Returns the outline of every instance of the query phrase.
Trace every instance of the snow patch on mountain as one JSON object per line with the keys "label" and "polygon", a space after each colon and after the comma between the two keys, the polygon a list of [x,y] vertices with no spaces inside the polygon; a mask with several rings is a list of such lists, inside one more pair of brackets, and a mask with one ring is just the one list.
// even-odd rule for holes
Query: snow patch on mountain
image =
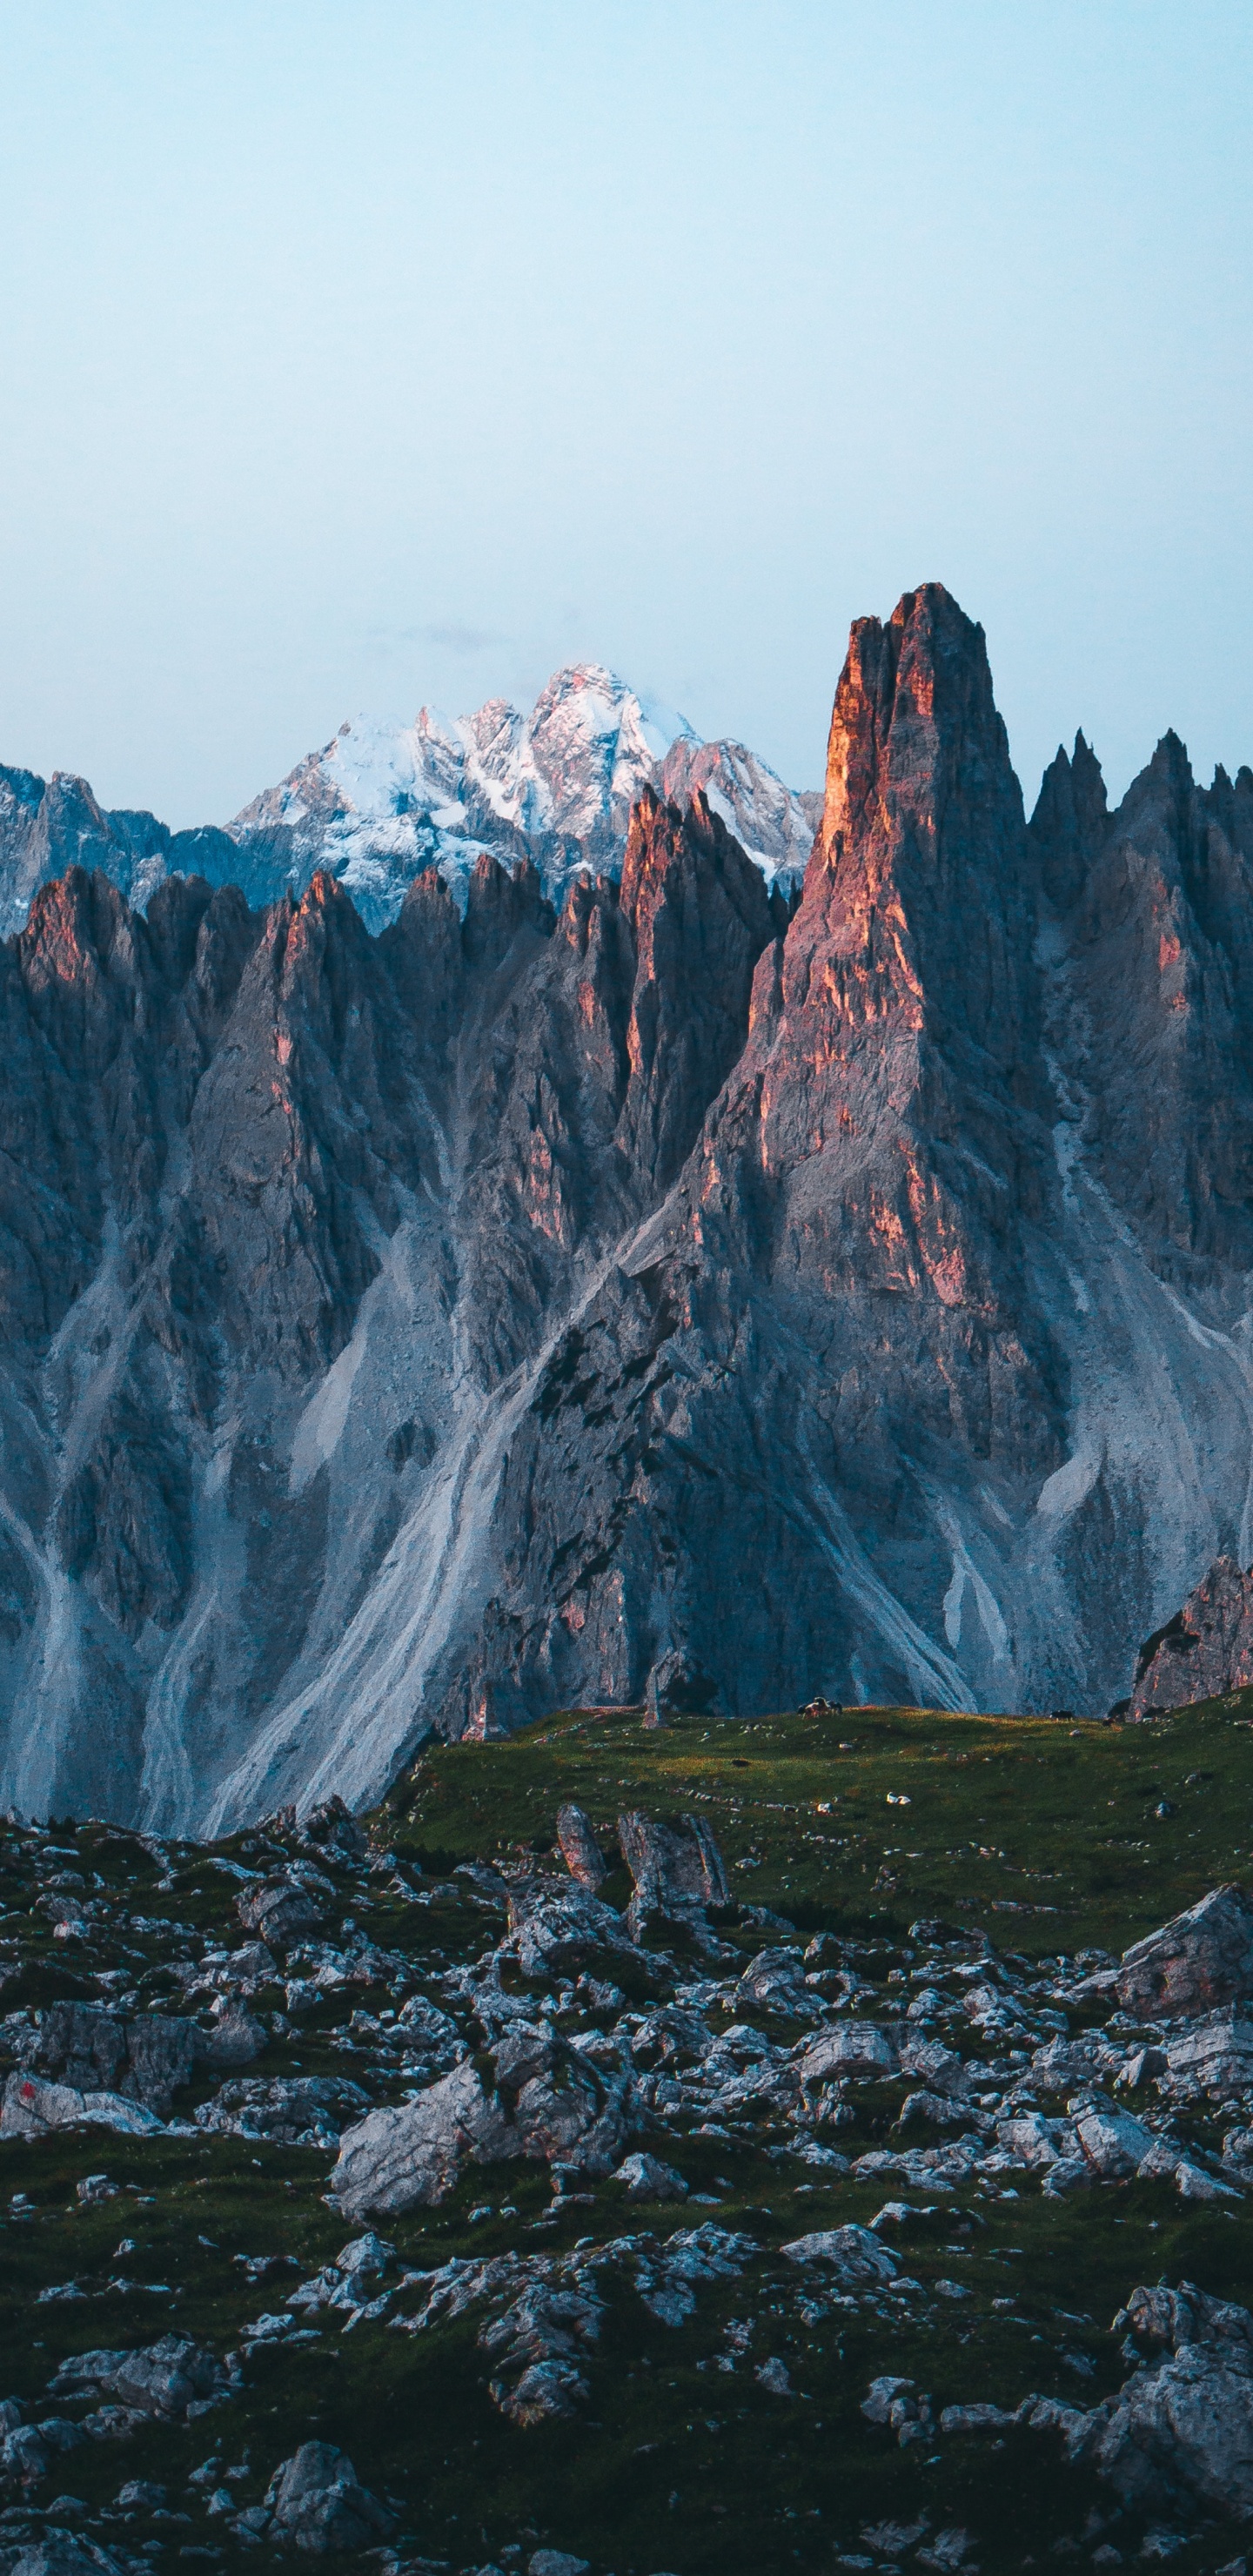
{"label": "snow patch on mountain", "polygon": [[464,907],[467,877],[481,853],[534,858],[547,894],[558,904],[579,869],[618,873],[631,809],[647,785],[684,804],[699,788],[771,881],[798,884],[813,838],[813,819],[804,802],[743,744],[703,741],[680,712],[633,690],[602,664],[581,663],[556,672],[527,715],[502,698],[491,699],[471,715],[451,718],[424,706],[412,724],[360,714],[236,817],[229,830],[248,855],[250,884],[267,849],[283,882],[300,891],[319,865],[340,878],[372,930],[393,919],[414,876],[434,865]]}

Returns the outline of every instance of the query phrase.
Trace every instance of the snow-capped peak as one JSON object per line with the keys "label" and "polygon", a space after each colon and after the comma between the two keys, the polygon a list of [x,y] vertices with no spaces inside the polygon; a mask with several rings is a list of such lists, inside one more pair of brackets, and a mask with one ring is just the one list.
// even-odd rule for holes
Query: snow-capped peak
{"label": "snow-capped peak", "polygon": [[742,745],[705,744],[683,716],[654,697],[638,694],[603,664],[581,662],[555,672],[527,715],[500,697],[455,719],[425,705],[412,723],[360,714],[239,815],[229,829],[241,845],[279,842],[290,854],[284,881],[301,885],[319,864],[339,875],[372,929],[393,918],[414,875],[434,864],[458,890],[483,849],[534,856],[549,893],[557,900],[580,865],[617,872],[632,806],[648,784],[685,798],[698,785],[768,873],[794,879],[807,855],[813,825],[799,799]]}

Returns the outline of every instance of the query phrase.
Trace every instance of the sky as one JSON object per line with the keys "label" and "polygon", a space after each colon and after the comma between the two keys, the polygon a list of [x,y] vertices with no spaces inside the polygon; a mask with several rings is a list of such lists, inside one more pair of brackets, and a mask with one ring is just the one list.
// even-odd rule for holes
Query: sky
{"label": "sky", "polygon": [[1245,0],[895,0],[891,9],[835,0],[350,0],[0,0],[0,761],[86,774],[105,804],[148,806],[176,825],[225,819],[360,708],[410,718],[424,700],[455,714],[499,693],[527,705],[559,663],[595,657],[683,710],[701,733],[744,739],[796,786],[817,786],[849,621],[939,578],[981,622],[1028,805],[1046,759],[1082,725],[1118,793],[1173,724],[1203,774],[1253,758],[1253,13]]}

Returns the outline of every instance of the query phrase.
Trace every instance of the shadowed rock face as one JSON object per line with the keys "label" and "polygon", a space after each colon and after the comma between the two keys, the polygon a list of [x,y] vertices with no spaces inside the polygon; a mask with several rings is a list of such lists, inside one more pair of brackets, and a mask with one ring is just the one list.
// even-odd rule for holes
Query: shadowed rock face
{"label": "shadowed rock face", "polygon": [[506,1728],[557,1704],[641,1701],[652,1675],[673,1706],[763,1708],[813,1696],[1098,1709],[1129,1687],[1132,1642],[1167,1616],[1222,1548],[1253,1556],[1244,1524],[1253,1407],[1240,1328],[1253,1245],[1253,778],[1198,791],[1171,737],[1111,817],[1091,752],[1058,755],[1026,825],[978,628],[934,585],[855,627],[832,718],[825,809],[794,918],[699,793],[684,813],[648,792],[634,810],[621,880],[579,878],[556,920],[532,865],[477,864],[463,921],[433,871],[376,940],[331,878],[258,914],[234,887],[172,880],[136,915],[109,881],[74,870],[36,893],[25,930],[0,950],[0,1653],[1,1795],[38,1812],[69,1805],[190,1830],[329,1795],[370,1798],[425,1726],[460,1732],[478,1708]]}

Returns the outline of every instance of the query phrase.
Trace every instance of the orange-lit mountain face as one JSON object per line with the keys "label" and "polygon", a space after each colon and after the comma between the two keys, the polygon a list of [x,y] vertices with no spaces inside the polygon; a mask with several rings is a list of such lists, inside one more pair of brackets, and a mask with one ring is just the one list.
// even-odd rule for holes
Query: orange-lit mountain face
{"label": "orange-lit mountain face", "polygon": [[511,1725],[559,1704],[639,1700],[657,1666],[688,1704],[748,1710],[828,1697],[1098,1709],[1128,1689],[1135,1650],[1224,1548],[1247,1564],[1253,1404],[1244,1309],[1253,1252],[1253,777],[1197,788],[1171,736],[1112,817],[1089,749],[1058,755],[1027,825],[978,628],[934,585],[855,627],[833,714],[824,811],[794,911],[699,792],[685,810],[646,787],[632,814],[621,877],[575,875],[556,915],[533,863],[476,859],[462,912],[433,868],[376,938],[330,874],[259,912],[232,885],[171,877],[138,913],[105,877],[75,871],[36,892],[25,929],[0,950],[0,1403],[0,1696],[4,1795],[29,1811],[70,1806],[197,1830],[334,1788],[366,1800],[425,1726],[460,1732],[472,1708]]}

